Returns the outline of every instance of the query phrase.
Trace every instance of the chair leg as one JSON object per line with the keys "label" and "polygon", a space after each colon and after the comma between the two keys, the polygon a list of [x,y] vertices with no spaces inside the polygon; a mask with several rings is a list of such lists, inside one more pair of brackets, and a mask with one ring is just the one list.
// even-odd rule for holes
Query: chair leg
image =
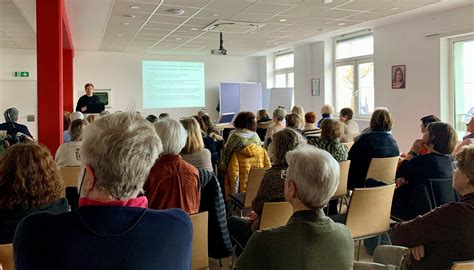
{"label": "chair leg", "polygon": [[222,258],[219,258],[219,265],[221,269],[223,265],[222,262]]}
{"label": "chair leg", "polygon": [[356,257],[356,261],[359,261],[360,255],[361,241],[363,240],[358,240],[358,245]]}

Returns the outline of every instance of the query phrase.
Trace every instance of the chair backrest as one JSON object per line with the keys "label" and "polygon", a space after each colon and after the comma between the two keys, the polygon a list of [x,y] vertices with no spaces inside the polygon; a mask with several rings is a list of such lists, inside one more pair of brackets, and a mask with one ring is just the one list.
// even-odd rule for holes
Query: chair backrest
{"label": "chair backrest", "polygon": [[350,150],[354,143],[355,142],[343,142],[345,143],[341,143],[346,146],[348,151]]}
{"label": "chair backrest", "polygon": [[270,202],[268,203],[264,203],[261,219],[260,226],[261,230],[273,227],[277,227],[286,225],[289,219],[293,213],[293,209],[291,205],[287,202]]}
{"label": "chair backrest", "polygon": [[451,270],[470,270],[474,269],[474,260],[472,260],[470,261],[454,262],[451,268]]}
{"label": "chair backrest", "polygon": [[[78,178],[80,171],[80,167],[64,167],[60,168],[60,174],[64,184],[64,187],[74,187],[78,188]],[[63,195],[65,195],[65,190],[63,190]]]}
{"label": "chair backrest", "polygon": [[350,160],[345,161],[339,162],[340,172],[339,183],[336,191],[334,195],[332,196],[335,198],[342,197],[346,195],[347,195],[347,188],[348,176],[350,164]]}
{"label": "chair backrest", "polygon": [[205,269],[209,268],[208,245],[208,212],[204,212],[196,214],[190,216],[193,226],[192,254],[192,270]]}
{"label": "chair backrest", "polygon": [[391,208],[395,185],[389,185],[371,188],[356,188],[352,195],[347,213],[346,225],[352,233],[354,239],[375,235],[388,231],[390,227],[390,218]]}
{"label": "chair backrest", "polygon": [[251,168],[249,172],[249,174],[247,184],[247,189],[245,194],[244,207],[245,208],[250,208],[251,206],[252,200],[254,200],[256,196],[265,172],[268,169],[264,168]]}
{"label": "chair backrest", "polygon": [[438,207],[444,204],[458,200],[458,196],[456,192],[452,186],[452,178],[440,178],[438,179],[428,179],[428,190],[430,195],[430,199],[433,207]]}
{"label": "chair backrest", "polygon": [[14,270],[14,266],[13,249],[13,244],[4,244],[0,245],[0,264],[2,264],[3,268],[3,270]]}
{"label": "chair backrest", "polygon": [[400,157],[396,156],[395,157],[379,158],[372,158],[369,166],[366,178],[367,179],[371,178],[390,184],[394,183],[396,175],[397,165]]}

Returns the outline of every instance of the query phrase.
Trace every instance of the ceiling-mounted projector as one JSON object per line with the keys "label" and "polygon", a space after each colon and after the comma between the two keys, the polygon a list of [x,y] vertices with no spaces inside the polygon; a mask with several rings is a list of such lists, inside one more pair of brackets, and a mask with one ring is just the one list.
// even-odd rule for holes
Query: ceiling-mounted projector
{"label": "ceiling-mounted projector", "polygon": [[221,31],[220,34],[220,45],[219,49],[211,49],[211,54],[216,55],[227,55],[227,50],[223,48],[223,35]]}

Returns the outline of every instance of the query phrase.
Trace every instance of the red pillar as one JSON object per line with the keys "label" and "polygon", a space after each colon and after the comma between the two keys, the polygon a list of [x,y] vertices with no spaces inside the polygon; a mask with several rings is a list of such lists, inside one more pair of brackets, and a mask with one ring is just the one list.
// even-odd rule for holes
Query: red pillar
{"label": "red pillar", "polygon": [[63,40],[62,22],[63,0],[36,0],[37,49],[37,71],[38,75],[37,82],[38,110],[38,138],[39,142],[47,146],[54,156],[57,149],[63,141],[63,119],[62,115],[63,103]]}
{"label": "red pillar", "polygon": [[74,112],[73,89],[73,50],[64,48],[63,51],[63,103],[63,107],[64,111]]}

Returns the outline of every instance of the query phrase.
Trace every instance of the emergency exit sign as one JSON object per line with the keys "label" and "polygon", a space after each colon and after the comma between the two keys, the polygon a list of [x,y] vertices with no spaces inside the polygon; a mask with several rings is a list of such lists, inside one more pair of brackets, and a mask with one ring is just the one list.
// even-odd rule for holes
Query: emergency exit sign
{"label": "emergency exit sign", "polygon": [[14,75],[14,77],[29,77],[29,72],[23,71],[18,71],[13,73]]}

